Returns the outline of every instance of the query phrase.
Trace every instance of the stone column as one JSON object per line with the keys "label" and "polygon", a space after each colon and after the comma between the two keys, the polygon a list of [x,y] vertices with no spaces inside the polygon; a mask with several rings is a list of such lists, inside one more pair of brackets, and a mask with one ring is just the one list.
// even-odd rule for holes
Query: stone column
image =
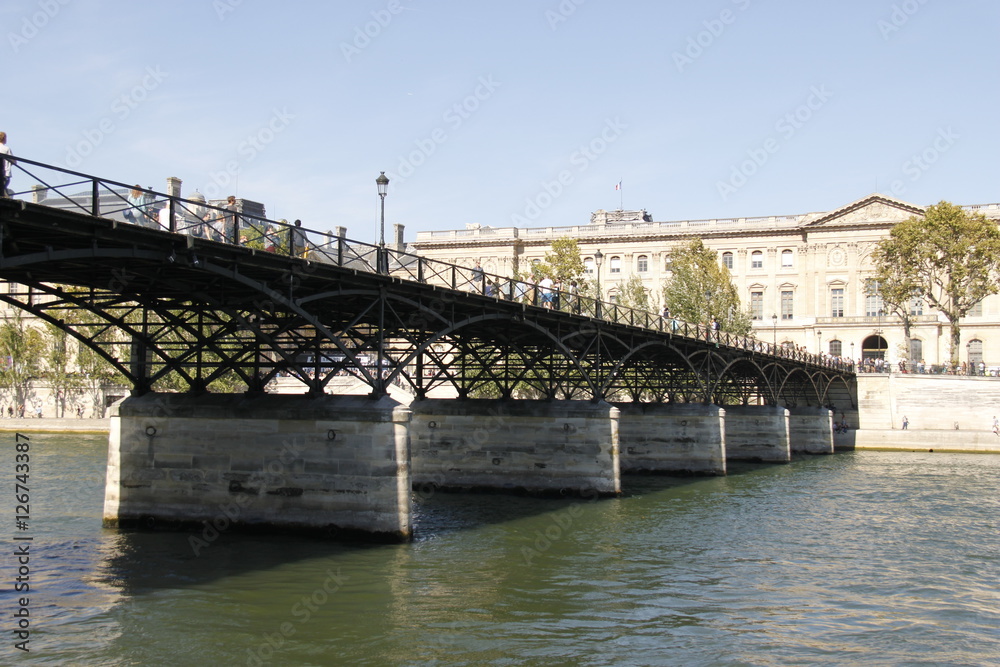
{"label": "stone column", "polygon": [[327,536],[402,541],[411,537],[410,484],[408,440],[409,410],[387,397],[376,401],[358,396],[265,395],[252,397],[220,394],[150,394],[125,399],[112,408],[104,523],[110,527],[182,528],[203,531],[247,530],[312,533]]}
{"label": "stone column", "polygon": [[765,406],[725,406],[725,442],[727,459],[767,462],[790,462],[789,429],[789,420],[788,411],[785,407]]}
{"label": "stone column", "polygon": [[428,399],[411,403],[413,418],[411,426],[411,463],[414,484],[469,491],[493,490],[538,495],[589,495],[612,496],[620,494],[618,409],[608,404],[585,401],[463,400]]}
{"label": "stone column", "polygon": [[619,425],[622,472],[662,472],[702,475],[726,475],[725,430],[725,410],[716,405],[684,404],[616,403],[621,413]]}

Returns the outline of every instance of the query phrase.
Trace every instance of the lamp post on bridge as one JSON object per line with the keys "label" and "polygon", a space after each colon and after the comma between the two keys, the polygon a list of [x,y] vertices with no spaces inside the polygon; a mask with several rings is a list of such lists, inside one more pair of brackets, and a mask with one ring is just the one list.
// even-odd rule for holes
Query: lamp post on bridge
{"label": "lamp post on bridge", "polygon": [[385,257],[384,224],[384,205],[389,180],[384,171],[376,178],[377,190],[381,201],[380,232],[380,236],[378,254],[378,262],[377,271],[380,273],[388,273],[387,268],[388,263]]}
{"label": "lamp post on bridge", "polygon": [[816,330],[817,338],[817,355],[822,355],[822,334],[821,330]]}
{"label": "lamp post on bridge", "polygon": [[776,341],[776,328],[778,317],[775,312],[772,316],[772,327],[773,333],[772,354],[776,351],[777,346]]}
{"label": "lamp post on bridge", "polygon": [[594,254],[594,262],[596,270],[597,296],[595,306],[595,315],[599,320],[602,316],[602,310],[601,299],[602,295],[600,281],[600,270],[604,256],[599,248]]}

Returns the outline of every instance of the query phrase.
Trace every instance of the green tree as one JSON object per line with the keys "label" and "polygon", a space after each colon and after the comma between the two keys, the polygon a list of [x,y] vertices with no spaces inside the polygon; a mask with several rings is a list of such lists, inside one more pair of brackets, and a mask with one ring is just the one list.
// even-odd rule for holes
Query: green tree
{"label": "green tree", "polygon": [[46,321],[43,339],[46,368],[45,374],[50,383],[54,394],[55,412],[55,418],[64,417],[66,401],[69,395],[82,384],[78,375],[72,372],[72,366],[71,349],[66,331]]}
{"label": "green tree", "polygon": [[1000,291],[996,281],[1000,275],[1000,228],[981,214],[969,214],[960,207],[944,201],[927,208],[924,218],[912,217],[894,226],[888,237],[880,241],[872,255],[875,268],[873,278],[880,284],[880,293],[895,298],[901,295],[920,298],[944,315],[950,326],[950,358],[953,365],[958,365],[961,340],[960,320],[976,304],[986,297]]}
{"label": "green tree", "polygon": [[649,293],[645,288],[642,280],[638,275],[632,274],[629,278],[619,289],[617,303],[622,306],[638,310],[649,312],[653,312]]}
{"label": "green tree", "polygon": [[0,355],[4,362],[0,371],[0,384],[11,391],[16,406],[24,405],[29,396],[31,380],[40,375],[44,348],[42,333],[36,328],[25,325],[18,310],[15,314],[0,325]]}
{"label": "green tree", "polygon": [[561,238],[553,241],[549,252],[547,252],[542,262],[535,264],[531,267],[531,276],[534,282],[547,275],[565,286],[572,280],[580,280],[585,268],[576,239]]}
{"label": "green tree", "polygon": [[696,239],[670,252],[671,276],[664,282],[663,291],[664,302],[670,309],[672,316],[691,323],[708,323],[714,316],[719,323],[721,330],[745,336],[752,330],[750,315],[743,308],[736,288],[733,284],[729,270],[720,262],[716,252],[704,246],[700,239]]}

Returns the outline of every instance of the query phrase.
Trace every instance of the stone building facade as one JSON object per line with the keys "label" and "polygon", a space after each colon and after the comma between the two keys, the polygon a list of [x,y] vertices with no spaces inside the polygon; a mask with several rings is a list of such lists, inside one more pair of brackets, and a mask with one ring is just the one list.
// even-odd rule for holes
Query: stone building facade
{"label": "stone building facade", "polygon": [[[906,340],[901,317],[888,311],[877,294],[869,294],[865,281],[872,273],[871,251],[896,223],[925,212],[922,207],[875,193],[832,211],[788,216],[657,222],[645,211],[596,211],[587,225],[540,228],[496,228],[468,224],[467,229],[420,232],[410,250],[428,257],[472,267],[478,260],[486,272],[510,277],[517,266],[524,267],[544,257],[554,239],[576,238],[590,278],[598,277],[593,258],[598,249],[604,257],[599,276],[604,299],[611,300],[631,275],[639,276],[655,303],[660,301],[662,283],[670,274],[668,257],[671,249],[696,237],[718,253],[721,261],[729,268],[759,339],[804,347],[807,351],[857,359],[882,358],[891,363],[923,361],[927,369],[947,363],[950,352],[947,320],[925,304],[911,303],[911,336]],[[984,362],[988,368],[1000,367],[1000,296],[990,296],[977,306],[962,323],[961,361]],[[964,208],[1000,221],[1000,203]]]}

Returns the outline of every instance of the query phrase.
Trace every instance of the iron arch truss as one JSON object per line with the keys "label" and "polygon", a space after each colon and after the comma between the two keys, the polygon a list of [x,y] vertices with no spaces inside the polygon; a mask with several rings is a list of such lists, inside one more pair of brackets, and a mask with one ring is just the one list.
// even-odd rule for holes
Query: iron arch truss
{"label": "iron arch truss", "polygon": [[[315,394],[326,392],[333,377],[350,374],[368,385],[373,396],[382,396],[391,383],[401,384],[420,397],[439,387],[448,387],[461,398],[487,396],[663,402],[813,405],[852,401],[853,371],[811,358],[780,353],[753,339],[693,330],[675,331],[647,317],[609,318],[543,308],[459,288],[454,267],[448,284],[441,284],[418,262],[414,280],[341,262],[317,262],[51,208],[4,199],[0,203],[0,279],[8,282],[0,300],[60,327],[115,366],[140,394],[171,374],[193,392],[205,391],[209,384],[229,373],[252,391],[261,391],[280,373],[298,378]],[[399,255],[382,264],[401,267],[412,261]]]}

